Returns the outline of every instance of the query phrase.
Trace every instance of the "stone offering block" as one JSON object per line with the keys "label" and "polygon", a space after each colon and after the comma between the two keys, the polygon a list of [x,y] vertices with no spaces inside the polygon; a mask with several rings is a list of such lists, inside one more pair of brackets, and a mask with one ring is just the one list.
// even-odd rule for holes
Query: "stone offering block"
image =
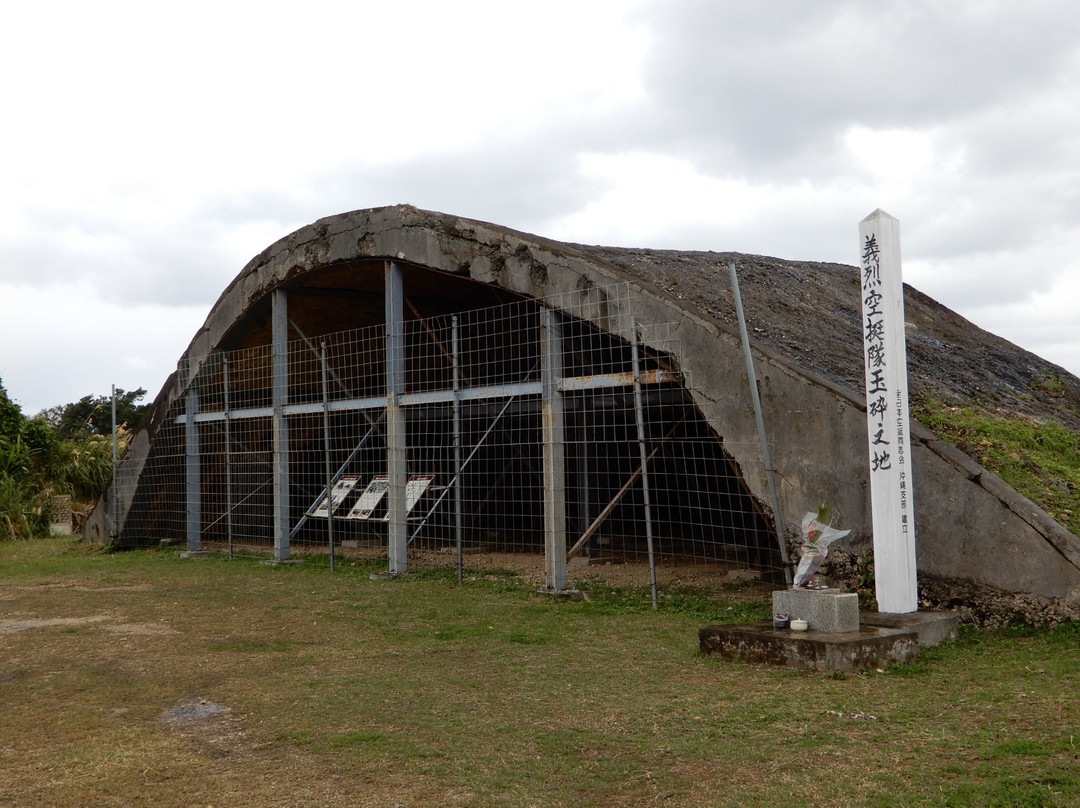
{"label": "stone offering block", "polygon": [[837,589],[814,590],[799,588],[773,591],[773,614],[786,614],[792,619],[805,619],[808,623],[808,629],[812,631],[835,633],[858,632],[860,627],[858,598],[856,594]]}

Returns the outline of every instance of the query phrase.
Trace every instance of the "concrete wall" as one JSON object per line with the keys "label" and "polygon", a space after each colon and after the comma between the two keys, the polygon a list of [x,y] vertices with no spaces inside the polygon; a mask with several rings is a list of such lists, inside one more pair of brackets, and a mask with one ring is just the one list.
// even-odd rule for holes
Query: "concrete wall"
{"label": "concrete wall", "polygon": [[[630,281],[633,315],[642,323],[678,322],[682,369],[688,373],[697,403],[741,467],[749,487],[762,504],[769,498],[740,343],[735,328],[676,302],[663,293],[565,245],[482,223],[402,206],[346,213],[316,222],[280,240],[250,262],[219,299],[183,358],[178,378],[166,385],[153,408],[163,414],[241,315],[281,283],[336,262],[360,258],[389,258],[450,273],[533,297],[567,296],[568,303],[593,302],[597,326],[624,334],[629,320],[619,301],[599,301],[604,285]],[[915,427],[912,433],[919,569],[998,588],[1057,598],[1080,596],[1080,542],[1041,510],[926,430]],[[804,513],[827,501],[833,508],[837,526],[853,530],[846,547],[862,555],[872,546],[864,401],[819,376],[801,370],[785,359],[758,348],[755,361],[773,460],[780,478],[779,498],[783,522],[793,538]],[[151,441],[135,439],[123,465],[141,469]],[[108,522],[100,505],[87,527],[87,535],[106,535]]]}

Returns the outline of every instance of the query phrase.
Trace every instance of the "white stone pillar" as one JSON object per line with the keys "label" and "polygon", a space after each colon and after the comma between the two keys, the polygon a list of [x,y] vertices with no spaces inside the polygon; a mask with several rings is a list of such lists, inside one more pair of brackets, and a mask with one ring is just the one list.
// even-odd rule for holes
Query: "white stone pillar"
{"label": "white stone pillar", "polygon": [[909,425],[904,308],[898,220],[879,209],[860,222],[862,321],[872,512],[875,582],[879,612],[906,613],[917,611],[917,578],[915,548],[915,519]]}

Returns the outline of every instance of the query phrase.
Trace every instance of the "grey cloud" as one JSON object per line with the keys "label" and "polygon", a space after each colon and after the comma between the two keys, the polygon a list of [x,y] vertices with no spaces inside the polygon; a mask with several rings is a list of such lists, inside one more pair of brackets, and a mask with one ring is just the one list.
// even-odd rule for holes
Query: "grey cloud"
{"label": "grey cloud", "polygon": [[1074,6],[1059,2],[955,4],[934,1],[895,3],[817,2],[810,4],[798,0],[761,4],[685,0],[653,7],[647,18],[657,35],[643,81],[658,105],[652,128],[660,138],[678,138],[710,172],[789,177],[801,167],[807,177],[832,169],[838,134],[853,123],[877,127],[924,127],[962,119],[980,109],[1049,84],[1063,71],[1076,46],[1080,15]]}
{"label": "grey cloud", "polygon": [[561,141],[561,136],[554,132],[546,132],[539,136],[493,144],[486,144],[459,151],[427,155],[398,165],[372,166],[360,164],[338,171],[327,185],[340,210],[376,205],[404,203],[485,220],[542,234],[548,222],[570,210],[576,209],[604,188],[604,183],[584,177],[578,169],[576,150]]}
{"label": "grey cloud", "polygon": [[[171,222],[169,227],[151,228],[127,221],[117,212],[37,211],[31,216],[30,225],[22,239],[5,244],[0,259],[0,280],[36,286],[60,284],[89,287],[103,299],[121,303],[158,303],[178,306],[200,304],[215,298],[223,285],[221,270],[222,266],[239,269],[221,242],[221,230],[212,222],[193,219]],[[87,242],[102,245],[100,249],[86,246]]]}
{"label": "grey cloud", "polygon": [[[997,271],[975,272],[955,272],[950,268],[935,266],[929,273],[925,273],[914,285],[925,293],[957,311],[968,312],[970,317],[977,317],[979,309],[1015,304],[1020,305],[1031,300],[1036,292],[1029,281],[1030,273],[1018,267],[1014,273]],[[984,321],[982,325],[992,331],[997,330],[994,325],[987,325]],[[1045,288],[1051,284],[1039,284]]]}
{"label": "grey cloud", "polygon": [[1036,206],[1011,206],[1000,204],[997,200],[1008,199],[1009,189],[996,183],[972,182],[967,188],[933,192],[920,196],[912,207],[913,216],[905,232],[905,240],[924,258],[941,260],[973,255],[989,255],[997,252],[1029,246],[1038,238],[1039,224],[1044,211]]}

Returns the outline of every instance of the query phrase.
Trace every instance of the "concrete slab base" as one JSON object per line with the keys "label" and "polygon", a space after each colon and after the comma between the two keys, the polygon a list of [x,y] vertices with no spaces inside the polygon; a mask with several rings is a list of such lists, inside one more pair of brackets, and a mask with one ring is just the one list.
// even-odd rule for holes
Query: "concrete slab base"
{"label": "concrete slab base", "polygon": [[274,559],[270,560],[265,560],[260,563],[270,566],[283,566],[298,565],[304,563],[302,559],[291,559],[279,560]]}
{"label": "concrete slab base", "polygon": [[866,626],[856,631],[839,633],[815,631],[796,632],[786,629],[776,630],[770,620],[746,624],[706,626],[699,629],[699,645],[702,653],[737,660],[829,672],[857,672],[865,668],[877,668],[909,660],[915,656],[919,647],[917,635],[914,631]]}
{"label": "concrete slab base", "polygon": [[916,632],[920,646],[933,646],[947,640],[955,640],[957,636],[959,617],[953,612],[919,611],[906,614],[895,614],[872,612],[861,613],[860,620],[862,625],[882,628],[901,629]]}
{"label": "concrete slab base", "polygon": [[535,592],[535,596],[540,597],[547,597],[554,600],[581,601],[586,597],[586,593],[582,590],[574,589],[556,590],[540,589]]}
{"label": "concrete slab base", "polygon": [[182,550],[177,552],[177,557],[188,559],[202,559],[210,557],[211,553],[209,550]]}
{"label": "concrete slab base", "polygon": [[849,632],[801,631],[774,628],[772,621],[733,625],[707,626],[699,629],[699,647],[703,653],[742,661],[787,666],[820,671],[856,672],[864,668],[876,668],[909,660],[915,656],[921,646],[931,646],[957,637],[958,615],[947,612],[916,612],[907,614],[859,613],[859,630]]}

